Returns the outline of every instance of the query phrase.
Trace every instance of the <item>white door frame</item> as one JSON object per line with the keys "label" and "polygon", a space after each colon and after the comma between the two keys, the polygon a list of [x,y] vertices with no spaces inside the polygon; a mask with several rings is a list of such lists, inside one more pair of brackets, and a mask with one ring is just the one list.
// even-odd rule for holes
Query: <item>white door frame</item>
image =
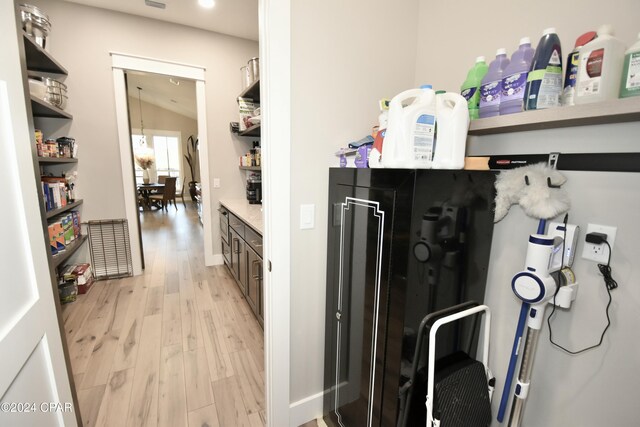
{"label": "white door frame", "polygon": [[259,0],[259,22],[261,82],[261,103],[263,114],[261,130],[263,168],[262,172],[264,217],[264,237],[265,263],[264,277],[265,315],[264,319],[265,337],[265,388],[268,426],[289,426],[292,421],[290,417],[290,269],[291,166],[290,161],[291,134],[290,79],[290,0]]}
{"label": "white door frame", "polygon": [[205,265],[209,266],[215,264],[212,236],[211,197],[209,181],[209,152],[208,147],[205,92],[205,67],[182,64],[159,59],[148,58],[111,52],[112,59],[117,125],[118,131],[123,182],[123,192],[125,203],[126,217],[128,221],[133,269],[134,275],[142,274],[142,253],[138,237],[139,233],[137,216],[139,215],[135,187],[131,143],[127,105],[127,96],[124,75],[125,70],[154,73],[177,77],[196,81],[197,120],[199,144],[199,159],[201,186],[201,190],[204,202],[202,206],[203,219]]}

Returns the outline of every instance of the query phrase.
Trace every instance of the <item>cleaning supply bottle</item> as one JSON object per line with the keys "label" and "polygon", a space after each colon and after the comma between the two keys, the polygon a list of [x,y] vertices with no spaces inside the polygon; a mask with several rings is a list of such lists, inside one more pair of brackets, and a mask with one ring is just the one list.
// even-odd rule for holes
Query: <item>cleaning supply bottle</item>
{"label": "cleaning supply bottle", "polygon": [[534,55],[527,79],[527,84],[525,92],[525,110],[532,110],[550,108],[556,107],[560,105],[560,97],[562,90],[562,56],[560,40],[554,27],[543,30],[543,35],[539,42]]}
{"label": "cleaning supply bottle", "polygon": [[524,37],[520,40],[519,47],[512,55],[510,63],[504,70],[502,84],[502,91],[500,100],[499,111],[500,115],[515,113],[524,111],[524,96],[528,74],[535,51],[531,46],[531,42],[529,37]]}
{"label": "cleaning supply bottle", "polygon": [[473,120],[479,118],[479,109],[480,95],[479,88],[485,75],[487,74],[488,66],[485,61],[485,56],[480,56],[476,58],[476,63],[469,71],[466,78],[461,87],[461,94],[467,101],[470,119]]}
{"label": "cleaning supply bottle", "polygon": [[389,119],[382,150],[381,162],[384,168],[420,168],[427,169],[431,167],[434,144],[436,117],[435,93],[430,85],[425,85],[418,89],[413,89],[405,91],[395,96],[391,101],[389,107]]}
{"label": "cleaning supply bottle", "polygon": [[575,87],[579,64],[579,49],[586,44],[595,38],[597,34],[593,30],[578,37],[573,51],[569,53],[567,59],[563,91],[561,99],[561,104],[567,106],[575,105],[574,104]]}
{"label": "cleaning supply bottle", "polygon": [[463,169],[464,163],[467,134],[470,121],[469,111],[467,107],[467,101],[463,96],[450,92],[438,94],[436,98],[436,106],[437,130],[436,134],[437,140],[435,146],[432,167],[435,169]]}
{"label": "cleaning supply bottle", "polygon": [[618,98],[622,71],[626,47],[622,41],[615,37],[612,27],[608,25],[603,25],[598,29],[596,38],[582,47],[579,52],[579,66],[576,84],[575,103],[577,105]]}
{"label": "cleaning supply bottle", "polygon": [[630,47],[625,53],[625,58],[622,73],[619,96],[622,98],[640,95],[640,34],[638,34],[638,39],[635,44]]}
{"label": "cleaning supply bottle", "polygon": [[482,80],[480,88],[479,118],[483,118],[490,117],[499,115],[499,108],[502,85],[503,72],[510,62],[505,48],[499,48],[496,53],[496,58],[490,64],[487,73]]}

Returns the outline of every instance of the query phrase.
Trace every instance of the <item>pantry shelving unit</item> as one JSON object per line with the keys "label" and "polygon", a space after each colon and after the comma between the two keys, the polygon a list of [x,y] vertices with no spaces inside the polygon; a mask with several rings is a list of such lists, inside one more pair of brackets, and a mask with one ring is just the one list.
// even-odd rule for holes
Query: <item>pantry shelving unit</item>
{"label": "pantry shelving unit", "polygon": [[254,171],[261,171],[261,167],[259,166],[239,166],[239,169],[243,170]]}
{"label": "pantry shelving unit", "polygon": [[621,123],[636,121],[640,121],[640,97],[634,97],[581,105],[559,107],[550,109],[536,110],[501,116],[473,120],[470,125],[468,135],[487,135],[516,132],[593,125]]}
{"label": "pantry shelving unit", "polygon": [[[245,89],[237,98],[250,98],[259,104],[260,100],[260,80],[258,79]],[[248,137],[260,137],[261,133],[261,124],[257,124],[250,127],[245,130],[238,133],[239,136]]]}
{"label": "pantry shelving unit", "polygon": [[[59,62],[37,44],[32,38],[23,31],[18,36],[22,41],[20,48],[21,66],[30,133],[34,137],[36,128],[42,129],[47,135],[47,128],[59,129],[60,125],[73,119],[72,115],[65,111],[29,94],[28,76],[49,76],[59,79],[66,77],[69,73]],[[55,216],[82,207],[83,200],[78,200],[71,202],[60,208],[47,211],[45,207],[44,195],[38,190],[43,231],[43,239],[46,245],[51,282],[62,341],[62,345],[70,383],[74,408],[78,425],[82,425],[77,396],[74,383],[63,323],[61,306],[58,296],[58,268],[64,265],[83,245],[87,239],[87,235],[80,235],[63,250],[54,255],[50,250],[48,227],[49,223]],[[74,169],[79,161],[75,158],[62,158],[42,157],[38,156],[34,139],[22,143],[30,144],[33,158],[34,179],[40,189],[41,177],[50,173],[60,175],[66,166]],[[52,129],[50,133],[58,132]]]}

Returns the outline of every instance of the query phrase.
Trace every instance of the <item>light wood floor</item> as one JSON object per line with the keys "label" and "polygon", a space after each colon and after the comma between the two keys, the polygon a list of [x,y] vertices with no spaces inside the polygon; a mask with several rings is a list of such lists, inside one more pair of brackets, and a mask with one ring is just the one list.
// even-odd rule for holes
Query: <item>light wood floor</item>
{"label": "light wood floor", "polygon": [[184,204],[178,203],[178,212],[170,205],[168,212],[154,211],[141,214],[146,265],[144,275],[125,279],[96,282],[89,292],[63,308],[63,319],[84,426],[144,426],[197,427],[263,426],[265,421],[263,342],[263,332],[225,266],[204,267],[202,230],[193,207],[189,203],[185,214]]}

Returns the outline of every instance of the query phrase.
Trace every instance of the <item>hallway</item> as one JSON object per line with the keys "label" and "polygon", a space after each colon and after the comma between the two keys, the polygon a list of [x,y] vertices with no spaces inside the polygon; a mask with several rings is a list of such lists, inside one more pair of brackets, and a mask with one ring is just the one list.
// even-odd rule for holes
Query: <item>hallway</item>
{"label": "hallway", "polygon": [[124,279],[95,282],[88,294],[79,296],[76,302],[63,307],[63,317],[76,388],[84,426],[263,426],[265,418],[263,332],[225,266],[204,267],[202,228],[193,205],[187,201],[187,207],[179,203],[177,212],[171,205],[166,213],[155,211],[141,213],[146,268],[143,275]]}

